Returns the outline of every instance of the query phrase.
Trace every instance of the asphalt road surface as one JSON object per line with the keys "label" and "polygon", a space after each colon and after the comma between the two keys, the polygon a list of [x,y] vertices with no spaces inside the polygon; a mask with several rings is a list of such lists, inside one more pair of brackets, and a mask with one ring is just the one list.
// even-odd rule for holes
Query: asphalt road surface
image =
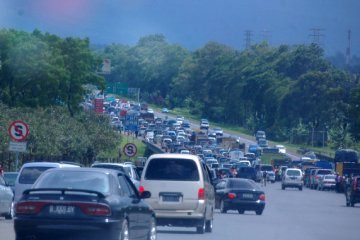
{"label": "asphalt road surface", "polygon": [[[263,215],[258,216],[253,212],[246,212],[243,216],[234,211],[230,211],[226,214],[222,214],[217,210],[214,217],[214,227],[213,232],[202,235],[196,233],[194,228],[158,227],[158,239],[161,240],[221,240],[241,239],[258,240],[323,240],[360,240],[360,234],[359,232],[360,208],[359,204],[353,207],[345,207],[345,198],[343,194],[339,194],[332,191],[321,191],[306,189],[300,191],[297,189],[291,189],[281,190],[281,184],[279,182],[263,187],[266,193],[266,206]],[[13,230],[12,221],[0,218],[0,240],[14,240],[15,238]]]}

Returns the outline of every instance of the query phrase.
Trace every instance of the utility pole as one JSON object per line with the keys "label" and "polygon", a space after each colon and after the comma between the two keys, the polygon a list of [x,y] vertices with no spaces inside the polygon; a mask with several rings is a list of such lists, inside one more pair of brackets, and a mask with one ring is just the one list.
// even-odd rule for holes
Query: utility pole
{"label": "utility pole", "polygon": [[252,39],[252,35],[253,35],[251,30],[246,30],[245,33],[245,48],[249,48],[251,45]]}
{"label": "utility pole", "polygon": [[312,43],[316,44],[323,47],[324,43],[321,38],[326,36],[322,33],[324,30],[325,29],[317,28],[312,28],[311,30],[310,28],[311,34],[308,35],[311,37],[312,37]]}
{"label": "utility pole", "polygon": [[349,65],[351,60],[351,30],[348,30],[348,46],[346,50],[346,65]]}

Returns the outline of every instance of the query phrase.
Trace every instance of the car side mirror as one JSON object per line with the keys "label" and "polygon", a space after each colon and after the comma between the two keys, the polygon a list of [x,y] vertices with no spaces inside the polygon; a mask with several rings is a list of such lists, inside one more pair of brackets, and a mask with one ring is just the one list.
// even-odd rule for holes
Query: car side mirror
{"label": "car side mirror", "polygon": [[151,192],[149,191],[144,191],[140,193],[139,194],[141,199],[146,199],[151,197]]}

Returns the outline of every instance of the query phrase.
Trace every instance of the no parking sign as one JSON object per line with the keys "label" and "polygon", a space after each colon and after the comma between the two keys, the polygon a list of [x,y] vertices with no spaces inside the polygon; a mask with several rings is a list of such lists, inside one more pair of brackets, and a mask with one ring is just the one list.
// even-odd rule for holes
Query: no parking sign
{"label": "no parking sign", "polygon": [[123,150],[124,154],[129,157],[133,157],[135,156],[137,152],[137,148],[135,144],[131,143],[128,143],[124,146]]}
{"label": "no parking sign", "polygon": [[24,141],[28,135],[29,131],[29,129],[28,125],[24,122],[20,120],[18,120],[11,123],[8,129],[8,133],[11,139],[15,141],[20,142]]}

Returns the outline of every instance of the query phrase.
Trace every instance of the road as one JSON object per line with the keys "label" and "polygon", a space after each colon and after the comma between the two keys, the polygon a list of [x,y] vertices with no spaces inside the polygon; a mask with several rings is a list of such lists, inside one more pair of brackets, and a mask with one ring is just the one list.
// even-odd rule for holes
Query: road
{"label": "road", "polygon": [[[264,189],[266,193],[267,203],[263,215],[258,216],[251,212],[246,212],[243,216],[234,211],[230,211],[226,214],[220,214],[218,210],[214,217],[214,229],[212,233],[208,233],[201,235],[195,233],[195,228],[180,228],[158,227],[158,239],[161,240],[215,240],[248,239],[293,240],[358,240],[360,235],[359,233],[360,205],[357,205],[353,208],[345,206],[345,199],[343,194],[327,191],[322,192],[314,190],[305,189],[301,191],[294,189],[281,190],[281,186],[278,182],[274,184],[268,184]],[[0,217],[0,226],[1,240],[13,240],[15,239],[11,220],[5,220]]]}

